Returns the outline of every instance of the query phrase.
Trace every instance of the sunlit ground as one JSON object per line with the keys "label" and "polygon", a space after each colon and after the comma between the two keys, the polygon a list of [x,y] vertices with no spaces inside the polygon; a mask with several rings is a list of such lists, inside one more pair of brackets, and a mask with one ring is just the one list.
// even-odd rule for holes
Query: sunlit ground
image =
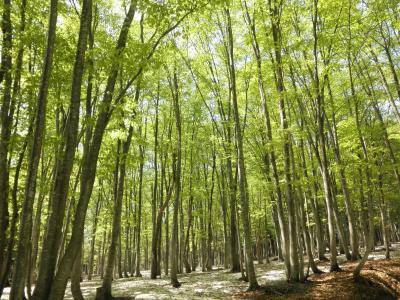
{"label": "sunlit ground", "polygon": [[[179,280],[183,285],[179,288],[174,288],[170,286],[169,277],[164,276],[160,279],[155,280],[151,280],[149,271],[142,271],[143,277],[139,278],[132,277],[128,278],[118,279],[113,282],[113,295],[119,297],[130,297],[136,299],[227,299],[232,298],[234,294],[243,291],[247,288],[247,283],[239,280],[241,273],[232,274],[225,270],[215,268],[212,272],[205,272],[197,271],[190,274],[183,274],[179,276]],[[274,261],[269,264],[256,264],[256,268],[259,284],[268,286],[276,282],[285,281],[284,265],[280,262]],[[85,299],[89,300],[94,299],[96,290],[101,284],[101,280],[94,280],[90,281],[83,281],[81,284],[82,292]],[[382,247],[378,249],[369,256],[370,260],[384,259],[384,253]],[[393,244],[394,251],[390,251],[392,256],[400,256],[400,244]],[[73,299],[68,285],[66,292],[65,299]],[[7,300],[10,288],[6,288],[1,299]],[[345,257],[341,254],[338,258],[340,264],[345,261]],[[319,267],[324,271],[328,271],[328,265]],[[307,267],[307,261],[304,266]]]}

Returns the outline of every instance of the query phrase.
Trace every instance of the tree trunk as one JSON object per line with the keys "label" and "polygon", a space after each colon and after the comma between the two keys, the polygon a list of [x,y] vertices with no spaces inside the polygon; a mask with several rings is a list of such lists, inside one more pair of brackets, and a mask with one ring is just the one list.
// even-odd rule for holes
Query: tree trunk
{"label": "tree trunk", "polygon": [[[48,297],[52,284],[53,276],[56,266],[61,239],[61,233],[69,187],[70,178],[72,171],[76,147],[78,140],[79,118],[81,95],[81,86],[82,84],[88,35],[91,24],[91,20],[92,0],[85,0],[82,4],[82,9],[80,21],[79,37],[76,50],[76,54],[72,77],[72,84],[68,118],[66,123],[61,148],[62,153],[56,160],[57,169],[54,182],[50,198],[51,208],[42,249],[41,259],[39,269],[39,275],[33,297],[38,300]],[[77,244],[80,248],[81,243]]]}
{"label": "tree trunk", "polygon": [[[33,129],[33,123],[35,119],[31,118],[27,136],[26,137],[22,149],[19,154],[18,160],[14,176],[14,180],[12,194],[12,205],[13,211],[10,229],[10,232],[7,247],[7,251],[4,258],[4,262],[1,267],[0,272],[0,297],[1,297],[3,290],[8,279],[11,268],[12,262],[12,253],[14,248],[16,232],[17,232],[18,212],[18,198],[17,200],[18,192],[18,186],[20,173],[24,159],[25,154],[28,144],[28,142],[31,138],[32,133]],[[38,208],[40,205],[41,198],[39,197]],[[42,169],[43,171],[43,164]]]}
{"label": "tree trunk", "polygon": [[224,238],[223,242],[224,248],[224,255],[223,259],[224,269],[228,269],[229,261],[230,261],[229,252],[229,240],[227,228],[227,213],[226,192],[225,185],[226,183],[225,178],[225,174],[222,166],[221,165],[221,170],[219,178],[217,179],[219,184],[220,198],[223,221],[223,234]]}
{"label": "tree trunk", "polygon": [[[40,188],[38,198],[38,202],[36,208],[35,218],[32,230],[32,248],[31,259],[29,267],[28,276],[28,283],[32,283],[34,278],[33,277],[34,271],[36,267],[37,258],[39,246],[39,241],[41,224],[41,220],[43,204],[45,196],[45,191],[47,183],[48,182],[42,182]],[[41,177],[42,181],[44,181],[47,175],[47,170],[50,166],[51,158],[45,171],[42,159],[42,168]],[[28,284],[28,289],[30,294],[30,284]]]}
{"label": "tree trunk", "polygon": [[[102,295],[97,294],[95,298],[101,300],[113,299],[111,292],[111,282],[112,284],[114,266],[120,234],[121,228],[122,200],[123,200],[125,178],[126,172],[126,162],[132,138],[133,132],[133,128],[134,127],[130,126],[128,132],[127,140],[123,142],[122,153],[116,155],[121,155],[120,159],[120,163],[117,167],[117,172],[119,172],[118,181],[118,189],[116,195],[113,220],[112,233],[111,238],[111,242],[108,253],[106,269],[102,285]],[[137,87],[136,92],[135,98],[138,98],[140,89],[141,88]]]}
{"label": "tree trunk", "polygon": [[169,230],[169,208],[168,206],[166,210],[165,223],[165,248],[164,267],[164,271],[165,275],[168,275],[169,273],[169,269],[170,251],[170,242],[169,237],[170,239]]}
{"label": "tree trunk", "polygon": [[246,269],[249,282],[249,290],[253,290],[259,288],[255,272],[252,251],[252,247],[251,226],[249,218],[249,205],[247,185],[245,163],[244,159],[243,146],[242,129],[239,115],[236,90],[236,79],[233,47],[233,37],[230,13],[229,9],[225,9],[227,20],[228,42],[228,46],[229,52],[228,56],[229,60],[229,75],[231,80],[230,87],[232,95],[233,110],[234,122],[236,131],[237,153],[239,177],[240,198],[242,207],[242,217],[244,234],[244,238],[246,261]]}
{"label": "tree trunk", "polygon": [[90,244],[89,260],[88,273],[88,280],[92,280],[93,269],[94,265],[94,252],[96,237],[97,226],[99,214],[100,214],[101,206],[101,201],[102,199],[101,192],[99,192],[97,202],[96,200],[96,205],[94,218],[93,222],[91,239]]}
{"label": "tree trunk", "polygon": [[[83,239],[83,232],[87,208],[93,188],[97,166],[97,162],[102,141],[105,129],[111,116],[111,104],[119,69],[118,59],[114,59],[101,104],[104,109],[99,114],[94,129],[93,136],[91,142],[90,150],[84,155],[81,179],[81,185],[79,199],[75,214],[71,238],[52,284],[50,298],[55,300],[62,299],[69,276],[78,251]],[[129,28],[131,24],[136,7],[136,1],[132,0],[127,14],[124,21],[117,44],[116,51],[119,56],[126,44]],[[44,298],[36,298],[38,300]]]}
{"label": "tree trunk", "polygon": [[[193,208],[193,195],[192,187],[193,165],[193,151],[191,148],[190,153],[190,170],[189,189],[189,193],[188,214],[188,223],[186,231],[184,250],[184,254],[183,261],[185,268],[186,273],[191,273],[192,269],[189,262],[190,239],[190,231],[192,226],[193,218],[192,214]],[[193,128],[191,141],[193,142],[194,136],[194,126]]]}
{"label": "tree trunk", "polygon": [[[309,228],[307,226],[306,214],[303,206],[307,203],[307,198],[312,197],[307,184],[306,193],[302,191],[301,185],[297,188],[299,189],[298,198],[300,200],[299,207],[299,217],[301,228],[305,242],[305,246],[307,255],[308,256],[309,264],[314,274],[323,273],[318,268],[314,260],[311,241]],[[307,169],[304,152],[304,143],[303,139],[300,140],[301,160],[301,164],[303,171],[304,178],[308,179],[308,174]],[[294,157],[292,160],[293,168],[295,167],[294,161]],[[295,178],[299,181],[301,178]],[[293,153],[293,148],[292,151]]]}
{"label": "tree trunk", "polygon": [[[311,201],[311,205],[312,207],[315,224],[315,229],[317,246],[318,254],[318,259],[321,261],[326,261],[327,259],[325,255],[326,250],[326,246],[324,238],[324,227],[321,219],[319,205],[317,195],[318,197],[318,185],[315,181],[313,187],[313,193]],[[317,173],[313,165],[312,168],[312,174],[314,178],[317,176]]]}
{"label": "tree trunk", "polygon": [[374,246],[374,224],[373,220],[374,214],[372,194],[371,190],[372,186],[369,167],[369,155],[366,144],[365,139],[361,131],[361,122],[359,114],[358,101],[356,95],[352,73],[351,53],[350,51],[351,47],[350,43],[351,39],[351,31],[350,34],[348,54],[347,65],[348,63],[349,76],[351,91],[351,99],[353,100],[355,108],[355,117],[357,132],[361,148],[362,148],[363,158],[365,165],[365,171],[367,187],[367,200],[368,216],[367,214],[368,222],[368,234],[366,234],[366,240],[365,251],[362,259],[354,270],[353,275],[357,281],[360,277],[360,273],[366,262],[369,254],[371,250]]}
{"label": "tree trunk", "polygon": [[[139,169],[139,180],[138,201],[137,222],[136,229],[137,227],[136,246],[136,258],[135,277],[142,277],[142,275],[140,271],[141,257],[141,237],[142,209],[142,205],[143,183],[143,179],[144,157],[144,147],[143,145],[139,145],[140,160]],[[140,126],[139,131],[141,135],[142,130]]]}
{"label": "tree trunk", "polygon": [[[12,156],[7,154],[12,152],[12,143],[10,139],[14,115],[21,89],[21,78],[23,66],[23,59],[26,41],[24,40],[26,23],[26,10],[27,0],[22,0],[20,6],[20,22],[18,30],[19,38],[19,42],[17,56],[15,66],[15,72],[11,94],[12,66],[12,25],[10,17],[11,7],[11,1],[3,0],[3,7],[2,31],[3,35],[1,64],[0,69],[0,85],[5,80],[3,90],[3,100],[0,111],[0,190],[3,191],[0,197],[0,292],[0,298],[11,268],[12,260],[12,254],[15,242],[17,228],[18,214],[17,192],[20,172],[28,142],[31,138],[34,119],[32,118],[29,122],[28,133],[24,141],[22,149],[19,155],[15,171],[12,194],[12,214],[9,232],[9,238],[6,242],[6,230],[8,226],[9,218],[8,214],[9,174],[9,166]],[[13,137],[18,129],[18,112],[14,127]]]}
{"label": "tree trunk", "polygon": [[74,300],[84,300],[81,289],[80,284],[82,280],[82,247],[79,251],[73,266],[71,277],[71,290]]}
{"label": "tree trunk", "polygon": [[315,89],[314,95],[317,103],[317,117],[318,133],[317,133],[319,144],[320,158],[319,156],[320,169],[323,181],[323,185],[328,217],[328,223],[330,247],[331,252],[330,267],[331,272],[340,270],[337,260],[336,239],[335,222],[334,201],[330,190],[329,163],[326,150],[325,129],[325,119],[324,96],[324,87],[325,81],[320,85],[318,62],[318,36],[317,32],[318,24],[318,0],[314,0],[313,7],[313,30],[314,44],[313,48],[314,66],[314,78],[313,78]]}
{"label": "tree trunk", "polygon": [[[337,134],[336,117],[334,107],[334,103],[329,78],[328,80],[328,87],[330,103],[332,111],[332,126],[330,126],[328,122],[328,128],[333,141],[332,141],[335,160],[339,168],[339,174],[345,205],[348,222],[349,233],[350,237],[351,255],[350,260],[356,260],[360,257],[358,239],[356,227],[356,222],[352,203],[350,199],[350,195],[344,167],[342,162],[340,150],[339,141]],[[327,123],[329,119],[326,117]]]}
{"label": "tree trunk", "polygon": [[178,270],[178,213],[180,204],[181,178],[181,134],[182,136],[181,127],[181,118],[179,100],[179,95],[178,80],[176,70],[174,70],[173,78],[169,78],[172,95],[173,99],[173,104],[175,117],[177,134],[177,139],[176,148],[174,154],[175,158],[174,167],[174,176],[175,196],[173,210],[173,225],[171,245],[171,283],[173,287],[178,287],[182,284],[178,280],[177,276]]}
{"label": "tree trunk", "polygon": [[152,211],[152,224],[153,228],[152,235],[151,254],[152,252],[151,265],[151,272],[150,279],[156,279],[157,275],[157,269],[160,257],[158,255],[158,237],[159,239],[158,231],[156,231],[157,207],[158,185],[158,144],[159,110],[159,98],[160,86],[158,83],[157,96],[155,110],[155,114],[154,137],[154,179],[153,188]]}
{"label": "tree trunk", "polygon": [[[9,223],[8,203],[9,193],[9,175],[8,156],[12,123],[12,116],[10,113],[12,109],[12,97],[11,93],[12,85],[12,34],[11,11],[11,0],[3,0],[2,29],[2,39],[3,37],[1,55],[0,78],[0,82],[1,84],[4,78],[4,84],[2,87],[3,96],[0,113],[0,122],[1,126],[0,133],[0,214],[0,273],[5,266],[3,266],[7,263],[6,256],[7,239],[6,234]],[[0,295],[2,294],[3,288],[2,282],[0,282]]]}
{"label": "tree trunk", "polygon": [[213,151],[212,176],[211,177],[211,187],[209,192],[208,209],[208,214],[207,218],[208,222],[207,227],[207,260],[206,265],[207,271],[211,271],[212,269],[213,261],[212,244],[213,240],[212,223],[212,207],[213,203],[214,183],[215,177],[216,163],[215,148]]}
{"label": "tree trunk", "polygon": [[[368,258],[369,254],[374,246],[374,231],[373,214],[374,216],[373,209],[373,203],[372,196],[369,189],[367,200],[368,216],[368,231],[367,242],[365,246],[365,251],[361,261],[360,261],[356,267],[353,271],[353,276],[357,281],[360,277],[360,273],[366,262]],[[369,171],[367,166],[366,169],[367,183],[372,183],[368,181],[369,176]]]}
{"label": "tree trunk", "polygon": [[38,96],[33,139],[30,151],[29,161],[25,187],[24,199],[21,218],[19,236],[19,240],[17,249],[16,262],[13,273],[13,283],[10,295],[10,299],[20,299],[24,292],[24,286],[28,269],[28,258],[31,248],[32,212],[36,189],[36,181],[43,139],[46,115],[48,89],[51,74],[54,49],[57,18],[57,10],[58,0],[51,0],[50,5],[50,9],[48,29],[47,43],[43,67]]}
{"label": "tree trunk", "polygon": [[380,213],[382,226],[383,239],[385,250],[385,257],[386,259],[390,259],[390,250],[389,231],[389,227],[387,215],[387,209],[383,188],[383,180],[382,175],[379,171],[378,176],[378,184],[380,201],[379,206]]}

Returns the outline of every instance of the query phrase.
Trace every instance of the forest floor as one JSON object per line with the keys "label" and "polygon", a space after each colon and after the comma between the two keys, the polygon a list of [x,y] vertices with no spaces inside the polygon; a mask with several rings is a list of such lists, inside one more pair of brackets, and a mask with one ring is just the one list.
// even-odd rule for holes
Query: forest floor
{"label": "forest floor", "polygon": [[[263,288],[255,292],[246,292],[247,283],[240,280],[241,273],[232,274],[220,268],[216,268],[210,272],[197,271],[190,274],[183,274],[178,278],[183,285],[179,288],[172,288],[169,282],[169,278],[164,276],[160,279],[151,281],[149,271],[142,271],[143,278],[126,278],[118,279],[113,282],[113,295],[125,300],[136,299],[380,299],[400,299],[400,244],[393,244],[391,254],[392,260],[384,260],[384,253],[382,248],[378,248],[369,256],[369,260],[361,273],[363,280],[359,282],[355,282],[352,276],[352,271],[358,262],[346,262],[344,255],[338,256],[342,272],[328,273],[329,267],[329,262],[319,262],[318,267],[326,273],[316,275],[312,274],[307,278],[307,282],[302,284],[286,283],[283,263],[276,261],[272,261],[268,264],[255,264],[259,283]],[[101,284],[99,278],[91,281],[84,280],[81,284],[83,295],[86,300],[94,299],[96,290]],[[73,299],[68,285],[65,297],[66,300]],[[9,288],[6,288],[1,299],[8,299]]]}
{"label": "forest floor", "polygon": [[[169,282],[169,278],[164,276],[160,279],[151,281],[149,271],[142,271],[143,278],[125,278],[116,280],[113,284],[113,296],[128,299],[262,299],[390,299],[397,299],[400,295],[400,244],[393,244],[391,253],[392,259],[388,261],[384,259],[384,249],[379,247],[371,254],[362,274],[364,280],[360,282],[355,282],[352,276],[352,271],[358,262],[347,262],[342,254],[338,258],[343,272],[329,273],[329,262],[319,262],[318,267],[326,273],[318,275],[311,274],[305,284],[296,284],[288,283],[285,279],[284,266],[282,262],[272,261],[268,264],[256,264],[259,285],[263,287],[260,291],[246,293],[247,283],[240,280],[241,273],[233,274],[220,268],[216,268],[210,272],[197,271],[190,274],[183,274],[178,278],[183,285],[178,289],[172,288]],[[95,289],[100,285],[100,281],[82,282],[82,289],[85,299],[94,299]],[[72,299],[68,288],[65,299]]]}

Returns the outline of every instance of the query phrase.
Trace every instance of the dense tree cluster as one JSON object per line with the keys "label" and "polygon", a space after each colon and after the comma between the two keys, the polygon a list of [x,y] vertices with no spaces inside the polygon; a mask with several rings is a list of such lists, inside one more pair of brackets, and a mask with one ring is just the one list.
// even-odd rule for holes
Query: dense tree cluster
{"label": "dense tree cluster", "polygon": [[201,269],[206,272],[216,265],[241,273],[251,290],[259,287],[254,266],[275,257],[284,261],[287,279],[295,283],[305,281],[307,264],[315,274],[321,272],[314,261],[330,259],[330,271],[341,270],[336,256],[342,252],[348,260],[360,260],[353,276],[358,277],[373,247],[381,243],[390,259],[390,243],[400,239],[400,135],[400,2],[396,0],[195,0],[126,0],[122,1],[92,0],[3,0],[0,5],[2,17],[0,81],[0,295],[6,286],[11,285],[10,300],[23,299],[25,286],[31,299],[63,299],[68,280],[75,299],[83,299],[80,289],[81,277],[101,276],[103,283],[97,290],[97,299],[111,299],[112,278],[142,276],[141,270],[150,269],[152,279],[168,274],[174,287],[179,287],[178,274]]}

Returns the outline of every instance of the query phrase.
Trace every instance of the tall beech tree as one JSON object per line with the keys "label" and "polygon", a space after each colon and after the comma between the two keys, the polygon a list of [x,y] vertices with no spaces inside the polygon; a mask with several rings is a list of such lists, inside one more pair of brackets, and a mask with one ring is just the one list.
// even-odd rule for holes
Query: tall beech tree
{"label": "tall beech tree", "polygon": [[49,218],[47,224],[45,238],[41,254],[40,266],[37,286],[35,287],[34,297],[41,298],[45,295],[47,295],[56,265],[57,257],[57,253],[60,243],[62,220],[64,217],[69,186],[69,181],[73,166],[75,151],[77,146],[79,119],[80,104],[81,100],[81,90],[85,61],[85,53],[87,48],[88,36],[91,24],[92,0],[87,0],[82,3],[82,8],[80,20],[80,28],[76,51],[76,57],[72,76],[71,97],[68,116],[63,137],[63,145],[59,147],[63,153],[57,157],[57,168],[50,201],[51,205]]}
{"label": "tall beech tree", "polygon": [[38,94],[35,121],[33,132],[33,138],[30,150],[29,163],[27,174],[21,220],[21,225],[19,231],[19,237],[16,260],[16,265],[14,266],[13,283],[10,295],[10,299],[20,299],[24,294],[24,285],[27,278],[32,225],[33,207],[36,191],[36,183],[41,152],[44,136],[48,93],[49,91],[49,83],[52,70],[54,50],[58,9],[58,0],[52,0],[50,3],[50,9],[48,26],[47,41],[43,67]]}

